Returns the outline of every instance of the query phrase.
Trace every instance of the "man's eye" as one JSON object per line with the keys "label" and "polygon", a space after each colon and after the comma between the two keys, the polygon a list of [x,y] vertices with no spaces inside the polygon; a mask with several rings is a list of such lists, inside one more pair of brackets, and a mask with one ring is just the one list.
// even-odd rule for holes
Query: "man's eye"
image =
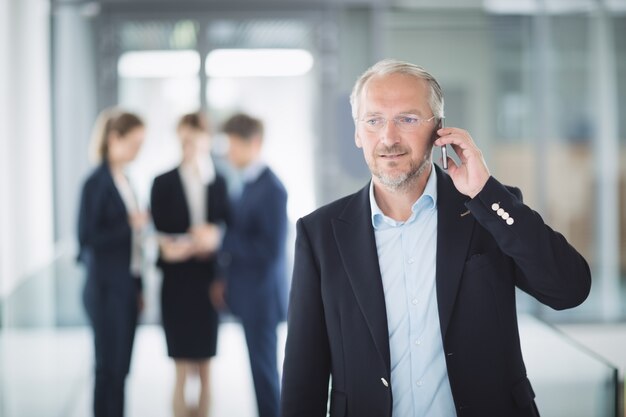
{"label": "man's eye", "polygon": [[404,116],[399,118],[399,122],[403,124],[409,125],[416,124],[419,122],[419,119],[411,116]]}
{"label": "man's eye", "polygon": [[377,126],[383,123],[381,118],[372,118],[366,120],[366,123],[371,126]]}

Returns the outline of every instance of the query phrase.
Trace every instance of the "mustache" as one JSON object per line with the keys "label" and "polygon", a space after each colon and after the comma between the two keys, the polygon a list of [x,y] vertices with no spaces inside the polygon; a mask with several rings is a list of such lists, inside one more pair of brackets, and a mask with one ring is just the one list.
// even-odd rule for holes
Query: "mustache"
{"label": "mustache", "polygon": [[380,145],[376,150],[376,154],[381,155],[394,155],[399,154],[408,153],[408,149],[403,146],[396,144],[395,144],[391,146]]}

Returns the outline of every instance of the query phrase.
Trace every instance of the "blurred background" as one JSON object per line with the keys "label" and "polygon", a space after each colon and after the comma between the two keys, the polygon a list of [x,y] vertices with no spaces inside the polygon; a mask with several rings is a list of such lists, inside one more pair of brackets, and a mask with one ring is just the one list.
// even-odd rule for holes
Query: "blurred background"
{"label": "blurred background", "polygon": [[[141,202],[146,206],[153,177],[176,165],[180,155],[174,127],[181,114],[206,108],[215,128],[237,110],[262,118],[266,125],[265,159],[287,186],[290,224],[317,207],[360,188],[369,178],[360,150],[355,148],[348,96],[358,75],[380,58],[393,57],[422,65],[440,81],[446,98],[446,125],[467,128],[481,148],[493,175],[503,182],[521,187],[526,202],[586,257],[593,271],[593,289],[586,303],[574,310],[555,312],[521,293],[518,298],[524,352],[540,410],[547,416],[621,416],[626,345],[626,0],[98,0],[0,0],[0,363],[0,417],[89,416],[92,378],[92,341],[80,298],[85,274],[75,262],[78,198],[82,182],[91,168],[87,156],[91,128],[99,110],[115,104],[143,115],[147,126],[146,142],[130,173]],[[127,396],[128,416],[168,416],[173,370],[166,356],[158,309],[159,274],[154,265],[145,265],[147,303],[137,337]],[[254,401],[243,336],[236,322],[224,320],[215,365],[214,416],[255,416]],[[224,138],[215,135],[214,152],[218,161],[224,152]]]}

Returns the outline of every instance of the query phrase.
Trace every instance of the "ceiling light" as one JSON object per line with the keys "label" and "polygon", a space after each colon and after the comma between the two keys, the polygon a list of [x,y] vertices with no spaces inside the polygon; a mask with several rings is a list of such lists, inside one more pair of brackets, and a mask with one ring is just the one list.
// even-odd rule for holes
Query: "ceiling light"
{"label": "ceiling light", "polygon": [[169,78],[197,76],[200,69],[200,59],[198,53],[192,50],[176,50],[174,51],[135,51],[123,53],[118,62],[118,73],[120,77],[131,78]]}
{"label": "ceiling light", "polygon": [[210,52],[206,59],[206,74],[211,77],[281,77],[305,75],[313,67],[313,58],[310,52],[300,49],[217,49]]}

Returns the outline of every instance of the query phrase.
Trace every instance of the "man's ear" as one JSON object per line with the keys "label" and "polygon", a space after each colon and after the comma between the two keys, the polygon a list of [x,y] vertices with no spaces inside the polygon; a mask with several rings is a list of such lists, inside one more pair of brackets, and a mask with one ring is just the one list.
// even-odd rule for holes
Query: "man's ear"
{"label": "man's ear", "polygon": [[358,148],[362,148],[362,142],[360,137],[357,130],[356,132],[355,130],[355,144]]}
{"label": "man's ear", "polygon": [[440,119],[432,134],[431,139],[431,143],[434,143],[439,137],[439,135],[437,133],[437,131],[443,127],[443,124],[441,119]]}
{"label": "man's ear", "polygon": [[256,152],[261,152],[261,150],[263,146],[263,137],[260,135],[254,135],[249,142],[250,146],[254,148]]}

